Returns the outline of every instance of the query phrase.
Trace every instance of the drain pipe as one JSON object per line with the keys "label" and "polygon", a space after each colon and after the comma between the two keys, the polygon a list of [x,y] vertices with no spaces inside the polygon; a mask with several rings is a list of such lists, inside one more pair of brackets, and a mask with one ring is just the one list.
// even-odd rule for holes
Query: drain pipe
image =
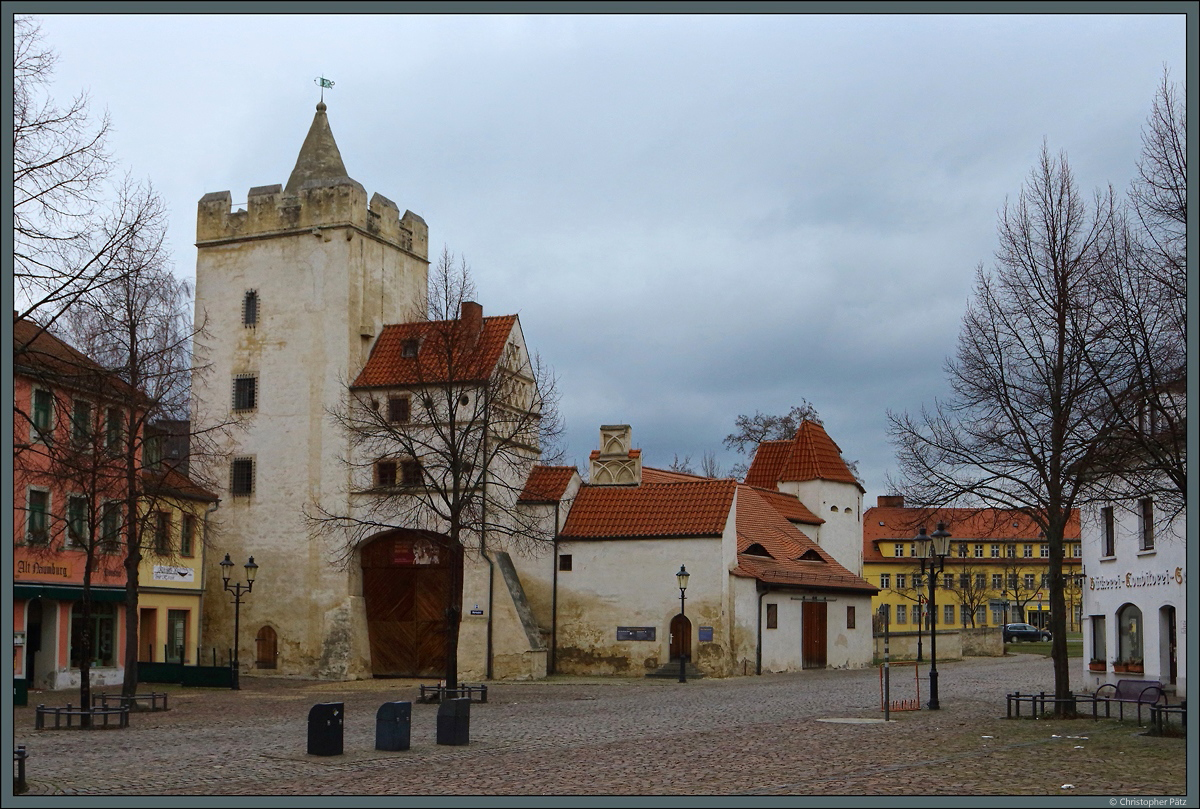
{"label": "drain pipe", "polygon": [[489,472],[487,450],[487,437],[490,426],[490,392],[485,390],[483,446],[484,469],[482,473],[481,498],[480,551],[489,566],[489,577],[486,630],[486,679],[493,680],[493,618],[494,596],[494,560],[487,554],[486,539],[487,515],[487,484]]}
{"label": "drain pipe", "polygon": [[758,604],[756,647],[756,675],[762,675],[762,624],[763,600],[770,590],[769,585],[760,585]]}
{"label": "drain pipe", "polygon": [[[201,658],[202,646],[200,642],[203,637],[204,595],[206,588],[206,565],[200,564],[200,583],[198,604],[197,631],[197,653],[196,664],[201,665]],[[209,520],[210,515],[218,509],[221,501],[219,497],[211,506],[205,510],[203,517],[202,536],[201,542],[205,560],[210,547],[209,540],[209,531],[210,527]]]}
{"label": "drain pipe", "polygon": [[560,501],[554,501],[554,527],[552,561],[552,614],[550,648],[548,674],[556,674],[557,626],[557,576],[559,564],[558,559],[558,554],[560,506]]}

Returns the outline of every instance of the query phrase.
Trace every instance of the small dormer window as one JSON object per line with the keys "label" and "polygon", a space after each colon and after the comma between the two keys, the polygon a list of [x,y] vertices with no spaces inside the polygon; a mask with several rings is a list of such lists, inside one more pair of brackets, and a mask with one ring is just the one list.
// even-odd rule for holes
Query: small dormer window
{"label": "small dormer window", "polygon": [[418,339],[408,339],[403,341],[402,346],[402,357],[407,358],[415,358],[418,352],[419,344]]}
{"label": "small dormer window", "polygon": [[769,552],[759,543],[753,543],[745,549],[742,553],[748,555],[763,556],[761,557],[773,558]]}
{"label": "small dormer window", "polygon": [[243,326],[252,328],[257,326],[258,319],[258,298],[256,290],[247,290],[244,296],[243,303]]}

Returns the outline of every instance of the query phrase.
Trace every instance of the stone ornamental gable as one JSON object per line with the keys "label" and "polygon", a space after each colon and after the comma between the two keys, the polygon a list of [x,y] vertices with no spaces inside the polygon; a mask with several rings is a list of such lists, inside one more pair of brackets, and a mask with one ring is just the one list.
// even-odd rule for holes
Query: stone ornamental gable
{"label": "stone ornamental gable", "polygon": [[631,425],[605,425],[600,428],[600,450],[592,454],[590,482],[593,485],[639,485],[641,481],[641,463],[640,450],[631,450]]}

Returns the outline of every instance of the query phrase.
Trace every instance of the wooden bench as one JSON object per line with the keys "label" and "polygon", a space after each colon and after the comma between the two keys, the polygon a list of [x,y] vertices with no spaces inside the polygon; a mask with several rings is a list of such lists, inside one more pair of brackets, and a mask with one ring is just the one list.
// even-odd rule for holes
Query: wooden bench
{"label": "wooden bench", "polygon": [[93,694],[92,699],[93,709],[98,703],[104,708],[108,708],[111,700],[119,706],[125,706],[132,710],[137,709],[140,703],[149,703],[145,706],[152,712],[162,710],[168,710],[168,693],[151,692],[147,694],[138,694],[128,697],[118,694]]}
{"label": "wooden bench", "polygon": [[476,702],[487,703],[487,685],[471,685],[461,684],[455,688],[440,685],[427,685],[423,684],[419,686],[420,692],[418,702],[425,703],[440,703],[444,699],[467,698]]}
{"label": "wooden bench", "polygon": [[1161,682],[1146,680],[1119,680],[1116,684],[1106,683],[1097,688],[1093,702],[1093,718],[1098,719],[1098,705],[1104,702],[1106,718],[1111,718],[1110,709],[1113,702],[1119,705],[1119,718],[1123,720],[1123,704],[1136,704],[1138,708],[1138,724],[1141,725],[1141,705],[1153,706],[1166,701]]}

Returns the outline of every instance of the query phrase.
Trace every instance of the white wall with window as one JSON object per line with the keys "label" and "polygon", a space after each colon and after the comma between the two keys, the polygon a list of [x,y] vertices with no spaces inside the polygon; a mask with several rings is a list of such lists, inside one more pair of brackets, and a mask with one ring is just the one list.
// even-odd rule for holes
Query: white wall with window
{"label": "white wall with window", "polygon": [[1086,682],[1093,686],[1122,679],[1157,680],[1183,694],[1186,686],[1186,605],[1187,563],[1185,545],[1186,512],[1166,513],[1154,498],[1132,497],[1103,503],[1083,513],[1082,545],[1084,575],[1082,609],[1085,618],[1083,666]]}

